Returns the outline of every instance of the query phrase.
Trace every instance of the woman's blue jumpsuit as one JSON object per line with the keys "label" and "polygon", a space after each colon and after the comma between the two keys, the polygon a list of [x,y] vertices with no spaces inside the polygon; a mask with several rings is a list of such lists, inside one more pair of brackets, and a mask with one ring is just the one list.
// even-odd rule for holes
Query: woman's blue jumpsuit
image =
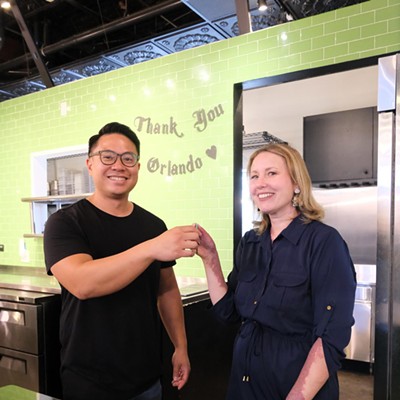
{"label": "woman's blue jumpsuit", "polygon": [[321,337],[326,362],[329,373],[329,379],[314,399],[323,400],[335,400],[339,398],[337,373],[344,355],[343,351],[350,339],[356,286],[355,270],[346,244],[338,232],[333,228],[317,221],[305,224],[299,215],[272,243],[269,229],[260,236],[252,230],[245,234],[237,249],[234,267],[228,278],[228,293],[212,308],[217,315],[227,321],[243,321],[235,341],[227,400],[276,400],[285,399],[295,382],[316,339]]}

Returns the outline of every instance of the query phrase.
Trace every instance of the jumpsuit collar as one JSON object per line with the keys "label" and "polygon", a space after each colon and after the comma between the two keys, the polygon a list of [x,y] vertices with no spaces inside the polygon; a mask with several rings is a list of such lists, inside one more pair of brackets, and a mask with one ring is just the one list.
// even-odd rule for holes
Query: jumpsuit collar
{"label": "jumpsuit collar", "polygon": [[[300,239],[308,224],[304,222],[304,217],[300,214],[292,220],[288,226],[281,232],[275,240],[282,236],[289,240],[292,244],[297,245]],[[262,236],[267,235],[270,239],[270,225],[267,230],[264,232]]]}

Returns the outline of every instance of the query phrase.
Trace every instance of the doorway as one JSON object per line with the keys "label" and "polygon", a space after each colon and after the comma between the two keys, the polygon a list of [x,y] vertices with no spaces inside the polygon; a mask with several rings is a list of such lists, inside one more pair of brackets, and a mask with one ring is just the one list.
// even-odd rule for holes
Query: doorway
{"label": "doorway", "polygon": [[[259,137],[259,145],[263,145],[263,136],[267,134],[289,143],[303,154],[304,141],[304,118],[309,116],[377,106],[378,60],[374,59],[363,63],[342,64],[336,67],[322,68],[251,81],[235,85],[235,122],[234,137],[235,149],[234,155],[235,163],[235,191],[234,220],[235,248],[244,232],[252,228],[252,221],[256,214],[248,194],[248,184],[245,171],[249,157],[256,147],[258,143],[247,146],[246,136]],[[371,218],[376,220],[376,189],[371,188],[369,195],[375,207],[374,213]],[[376,229],[372,225],[373,235],[372,240],[376,247]],[[373,379],[367,379],[370,383],[370,391],[372,400]],[[349,379],[353,377],[357,380],[359,376],[353,375]],[[327,223],[334,226],[328,219]],[[371,370],[367,367],[366,374]],[[374,207],[368,207],[370,212]]]}

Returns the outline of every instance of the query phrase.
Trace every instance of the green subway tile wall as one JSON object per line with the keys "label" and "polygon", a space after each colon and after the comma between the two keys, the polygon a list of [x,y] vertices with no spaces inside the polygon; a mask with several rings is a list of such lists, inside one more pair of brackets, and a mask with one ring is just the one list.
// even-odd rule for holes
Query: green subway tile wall
{"label": "green subway tile wall", "polygon": [[[0,201],[0,243],[4,245],[4,252],[0,252],[0,264],[43,267],[42,238],[21,238],[30,231],[29,205],[19,199],[32,195],[31,176],[31,153],[86,144],[88,137],[106,123],[114,120],[130,125],[138,134],[142,142],[140,181],[131,196],[133,200],[163,218],[169,227],[197,222],[205,226],[213,235],[217,243],[225,271],[229,271],[232,265],[233,253],[233,85],[238,82],[400,51],[400,0],[371,0],[360,4],[197,48],[185,51],[94,77],[0,103],[1,144],[0,151],[0,182],[2,190]],[[179,275],[204,276],[200,260],[195,258],[188,260],[179,260],[176,268]],[[22,262],[20,254],[21,241],[25,243],[30,258]],[[39,174],[34,179],[44,179]]]}

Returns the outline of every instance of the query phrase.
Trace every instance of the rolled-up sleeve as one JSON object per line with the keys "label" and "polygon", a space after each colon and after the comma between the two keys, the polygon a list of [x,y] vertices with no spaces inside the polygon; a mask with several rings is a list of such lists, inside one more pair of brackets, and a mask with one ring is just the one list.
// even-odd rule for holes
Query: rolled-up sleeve
{"label": "rolled-up sleeve", "polygon": [[314,340],[320,337],[322,340],[326,362],[330,375],[338,370],[345,355],[343,350],[350,341],[351,333],[351,328],[354,323],[353,313],[355,296],[356,282],[355,270],[346,244],[336,230],[332,229],[319,236],[310,256],[311,264],[311,289],[314,314],[314,328],[313,332]]}

